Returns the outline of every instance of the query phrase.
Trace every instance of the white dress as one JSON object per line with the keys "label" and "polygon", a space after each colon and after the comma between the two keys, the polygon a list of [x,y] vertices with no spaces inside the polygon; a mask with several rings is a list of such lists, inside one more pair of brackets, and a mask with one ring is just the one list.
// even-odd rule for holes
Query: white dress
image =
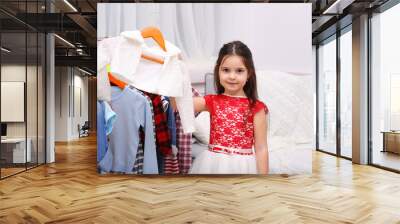
{"label": "white dress", "polygon": [[231,154],[219,153],[210,150],[204,150],[194,161],[189,174],[257,174],[256,159],[255,154],[249,155],[244,156],[244,155]]}

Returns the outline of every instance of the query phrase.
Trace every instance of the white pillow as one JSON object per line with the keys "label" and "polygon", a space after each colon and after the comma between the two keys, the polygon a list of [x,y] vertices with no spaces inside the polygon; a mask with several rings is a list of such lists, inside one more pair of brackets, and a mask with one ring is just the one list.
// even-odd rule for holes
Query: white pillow
{"label": "white pillow", "polygon": [[193,134],[194,137],[201,143],[205,144],[209,144],[210,132],[210,116],[209,112],[205,111],[202,111],[195,119],[195,131]]}

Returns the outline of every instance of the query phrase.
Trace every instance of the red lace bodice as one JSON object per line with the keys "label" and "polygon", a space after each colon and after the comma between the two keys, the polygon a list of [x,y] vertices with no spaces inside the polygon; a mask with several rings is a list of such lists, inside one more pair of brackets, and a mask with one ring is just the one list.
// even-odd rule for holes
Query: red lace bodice
{"label": "red lace bodice", "polygon": [[221,95],[210,95],[204,96],[207,108],[210,113],[210,120],[211,124],[210,133],[210,145],[215,145],[233,148],[251,149],[254,143],[254,116],[258,111],[263,110],[268,114],[268,109],[266,105],[257,99],[256,103],[250,111],[248,98],[242,97],[237,97],[220,94]]}

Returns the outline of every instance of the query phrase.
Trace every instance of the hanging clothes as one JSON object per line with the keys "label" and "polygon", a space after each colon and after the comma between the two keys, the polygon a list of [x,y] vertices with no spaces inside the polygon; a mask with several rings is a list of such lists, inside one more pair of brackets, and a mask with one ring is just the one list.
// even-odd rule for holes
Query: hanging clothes
{"label": "hanging clothes", "polygon": [[155,128],[156,140],[156,144],[157,148],[164,156],[169,155],[172,153],[171,145],[170,136],[167,123],[167,117],[163,110],[162,102],[161,100],[161,96],[145,92],[142,92],[151,99],[153,107],[154,122]]}
{"label": "hanging clothes", "polygon": [[151,99],[153,107],[153,116],[154,122],[155,132],[157,159],[159,171],[160,175],[164,173],[165,160],[165,156],[170,155],[172,152],[170,137],[167,122],[167,118],[165,112],[164,114],[163,105],[161,100],[161,96],[143,91],[138,90]]}
{"label": "hanging clothes", "polygon": [[[118,79],[133,86],[138,89],[151,93],[161,95],[175,97],[178,110],[181,116],[182,126],[185,133],[190,133],[194,132],[194,117],[193,100],[191,96],[191,84],[189,74],[185,65],[178,57],[181,52],[179,48],[165,40],[167,52],[163,51],[159,46],[149,47],[148,48],[139,30],[135,31],[128,31],[122,32],[119,36],[105,39],[98,43],[98,58],[97,62],[98,74],[98,99],[102,99],[106,100],[110,99],[109,82],[106,69],[107,64],[111,64],[111,73]],[[142,53],[144,54],[163,59],[164,64],[155,63],[141,58]]]}
{"label": "hanging clothes", "polygon": [[107,136],[112,133],[113,126],[117,117],[116,113],[114,112],[109,104],[110,103],[104,102],[103,101],[104,105],[104,114],[106,134]]}
{"label": "hanging clothes", "polygon": [[107,150],[107,137],[106,132],[105,115],[105,111],[104,102],[102,101],[97,101],[97,162],[101,161],[103,158]]}
{"label": "hanging clothes", "polygon": [[178,160],[176,155],[172,154],[165,157],[164,173],[167,174],[179,174],[179,165]]}
{"label": "hanging clothes", "polygon": [[[140,127],[139,132],[139,137],[140,135],[139,141],[138,152],[137,150],[136,158],[133,171],[134,174],[143,174],[143,170],[144,152],[144,144],[145,134],[143,128],[144,127]],[[143,92],[136,90],[139,93],[144,97],[145,97],[150,107],[153,124],[153,134],[155,134],[154,112],[153,105],[151,99],[146,95]],[[159,174],[162,174],[162,170],[158,161],[158,164]],[[158,160],[159,155],[158,157],[158,151],[157,154],[157,160]],[[133,89],[135,88],[133,87],[129,87]]]}
{"label": "hanging clothes", "polygon": [[[178,156],[177,154],[179,165],[179,169],[181,174],[188,174],[189,171],[191,167],[192,161],[192,135],[190,134],[185,134],[182,125],[180,114],[179,112],[175,112],[176,130],[177,134],[177,138]],[[192,88],[192,97],[196,97],[200,96],[199,92],[196,89]]]}
{"label": "hanging clothes", "polygon": [[177,156],[177,152],[178,150],[176,144],[176,129],[175,118],[172,106],[170,105],[169,98],[167,97],[161,97],[162,99],[164,112],[166,113],[167,117],[169,133],[170,133],[171,142],[172,154],[165,157],[165,161],[164,170],[165,174],[179,174],[179,165]]}
{"label": "hanging clothes", "polygon": [[97,162],[101,161],[103,158],[107,150],[108,146],[107,136],[112,132],[114,122],[115,122],[116,118],[116,114],[112,109],[108,103],[103,101],[97,101],[97,125],[98,129],[97,133],[98,145]]}
{"label": "hanging clothes", "polygon": [[176,124],[177,136],[178,158],[179,165],[179,169],[182,174],[186,174],[189,172],[192,162],[191,142],[192,136],[191,134],[185,134],[182,127],[180,116],[178,112],[176,112],[175,115]]}
{"label": "hanging clothes", "polygon": [[[168,127],[170,133],[171,141],[171,145],[175,146],[177,145],[176,140],[176,128],[175,117],[173,109],[171,105],[170,106],[170,101],[168,97],[164,97],[163,103],[164,102],[166,102],[166,111],[164,108],[164,110],[167,115],[167,119]],[[164,103],[163,104],[164,106]]]}
{"label": "hanging clothes", "polygon": [[158,170],[156,152],[153,123],[151,115],[151,109],[145,97],[133,89],[126,87],[122,90],[117,87],[112,87],[112,96],[110,104],[118,117],[116,121],[112,132],[110,135],[109,147],[104,157],[99,163],[100,170],[107,172],[113,171],[114,172],[133,173],[133,169],[139,144],[139,130],[140,126],[144,127],[145,133],[144,149],[143,170],[143,174],[158,174]]}
{"label": "hanging clothes", "polygon": [[139,143],[138,147],[135,161],[134,165],[133,170],[132,169],[133,174],[143,174],[143,170],[144,154],[144,144],[145,134],[142,127],[140,127],[139,132]]}

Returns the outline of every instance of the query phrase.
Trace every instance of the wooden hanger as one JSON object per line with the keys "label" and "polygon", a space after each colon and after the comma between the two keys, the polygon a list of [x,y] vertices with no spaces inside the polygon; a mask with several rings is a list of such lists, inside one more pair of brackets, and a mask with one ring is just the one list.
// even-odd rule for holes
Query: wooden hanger
{"label": "wooden hanger", "polygon": [[111,72],[110,66],[109,63],[106,67],[110,84],[115,84],[113,85],[120,87],[118,88],[124,89],[127,84],[124,82],[114,77]]}
{"label": "wooden hanger", "polygon": [[[166,50],[165,42],[161,32],[158,28],[154,27],[146,27],[141,30],[141,34],[143,38],[147,38],[151,37],[165,52]],[[147,60],[149,60],[160,64],[164,64],[164,60],[156,58],[150,56],[142,55],[141,57]]]}

